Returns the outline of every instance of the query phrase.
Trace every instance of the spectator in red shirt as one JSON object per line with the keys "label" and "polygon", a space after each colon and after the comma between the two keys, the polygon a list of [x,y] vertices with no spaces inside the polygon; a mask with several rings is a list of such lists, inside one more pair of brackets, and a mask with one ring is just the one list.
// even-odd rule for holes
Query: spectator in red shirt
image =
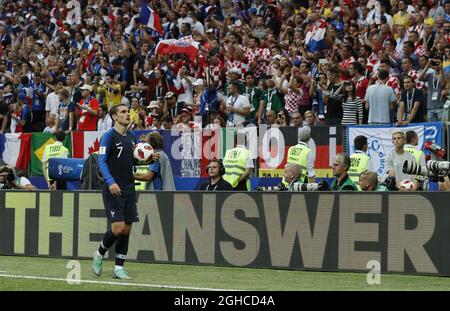
{"label": "spectator in red shirt", "polygon": [[95,131],[97,126],[97,120],[98,116],[97,115],[99,107],[99,103],[95,97],[91,96],[92,88],[90,85],[84,84],[80,89],[82,93],[82,100],[77,104],[78,110],[78,129],[81,131]]}

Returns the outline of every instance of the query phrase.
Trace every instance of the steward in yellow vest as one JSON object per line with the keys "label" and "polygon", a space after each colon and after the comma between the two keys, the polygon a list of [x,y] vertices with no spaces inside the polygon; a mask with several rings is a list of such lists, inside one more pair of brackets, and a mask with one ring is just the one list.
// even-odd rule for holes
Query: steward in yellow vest
{"label": "steward in yellow vest", "polygon": [[410,153],[415,157],[416,163],[424,167],[426,165],[425,156],[424,152],[422,150],[418,149],[417,148],[417,147],[419,140],[417,133],[414,131],[406,131],[405,136],[406,142],[404,146],[404,150]]}
{"label": "steward in yellow vest", "polygon": [[422,165],[423,165],[421,162],[421,158],[423,157],[425,163],[425,156],[423,151],[421,150],[416,149],[415,146],[409,144],[405,144],[404,146],[404,150],[407,152],[411,153],[414,157],[416,161],[417,164]]}
{"label": "steward in yellow vest", "polygon": [[360,136],[355,137],[354,142],[355,153],[350,156],[350,167],[348,171],[348,175],[352,182],[358,186],[358,190],[361,190],[358,185],[359,185],[359,178],[361,174],[366,171],[374,171],[373,165],[369,155],[367,155],[368,147],[368,141],[367,137],[363,135],[358,135]]}
{"label": "steward in yellow vest", "polygon": [[350,178],[355,184],[359,184],[359,178],[362,172],[369,171],[369,167],[370,157],[362,151],[360,150],[356,150],[355,153],[350,156],[350,163],[351,161],[350,168],[348,174]]}
{"label": "steward in yellow vest", "polygon": [[308,155],[310,154],[311,150],[306,143],[302,142],[301,142],[294,146],[291,146],[288,150],[287,163],[295,163],[299,165],[300,165],[301,171],[300,175],[300,179],[303,183],[307,174],[307,165]]}
{"label": "steward in yellow vest", "polygon": [[49,144],[45,147],[42,159],[42,169],[45,180],[46,179],[48,186],[50,190],[63,190],[67,189],[66,181],[54,181],[49,179],[48,172],[48,158],[68,158],[69,151],[64,145],[63,147],[63,142],[65,138],[65,132],[59,130],[54,133],[57,141],[51,144]]}
{"label": "steward in yellow vest", "polygon": [[223,177],[224,180],[231,184],[234,190],[241,190],[246,191],[250,190],[250,176],[252,167],[248,166],[247,164],[249,160],[250,151],[241,145],[238,145],[234,148],[226,151],[225,156],[223,162],[225,169],[225,173]]}
{"label": "steward in yellow vest", "polygon": [[[301,169],[300,182],[314,182],[314,162],[315,160],[312,151],[308,145],[311,138],[311,129],[309,126],[305,126],[300,128],[298,134],[299,143],[289,148],[287,158],[287,163],[295,163],[299,165]],[[288,188],[288,184],[283,177],[282,183]],[[308,177],[306,181],[306,177]]]}

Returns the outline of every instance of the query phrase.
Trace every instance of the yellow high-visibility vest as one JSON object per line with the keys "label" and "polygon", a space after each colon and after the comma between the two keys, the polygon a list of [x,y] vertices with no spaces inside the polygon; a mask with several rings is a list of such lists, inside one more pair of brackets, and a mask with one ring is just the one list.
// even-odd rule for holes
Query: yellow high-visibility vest
{"label": "yellow high-visibility vest", "polygon": [[[308,156],[311,151],[311,149],[306,145],[300,144],[298,144],[293,146],[288,149],[287,162],[288,163],[295,163],[301,166],[301,172],[300,179],[302,183],[304,181],[307,174],[307,162]],[[284,178],[283,181],[284,183]]]}
{"label": "yellow high-visibility vest", "polygon": [[[147,174],[149,171],[149,166],[147,165],[138,165],[140,166],[136,166],[136,173],[139,174]],[[135,189],[136,191],[141,190],[147,190],[147,188],[148,182],[144,181],[136,181],[139,183],[135,185]]]}
{"label": "yellow high-visibility vest", "polygon": [[369,156],[363,153],[355,153],[350,156],[350,168],[348,172],[348,174],[350,178],[355,184],[359,184],[359,178],[362,172],[367,171],[368,165],[370,158]]}
{"label": "yellow high-visibility vest", "polygon": [[413,147],[407,147],[403,149],[405,150],[405,151],[410,153],[415,157],[417,165],[418,164],[420,164],[420,158],[423,151],[421,150],[419,150]]}
{"label": "yellow high-visibility vest", "polygon": [[[223,177],[224,180],[230,183],[233,188],[234,188],[238,185],[240,176],[242,176],[246,169],[247,162],[249,158],[250,152],[246,148],[240,147],[236,147],[226,151],[225,156],[223,162],[225,169],[225,174]],[[247,183],[247,189],[250,190],[250,181],[248,178]]]}
{"label": "yellow high-visibility vest", "polygon": [[[42,161],[47,161],[51,158],[67,158],[69,153],[69,150],[60,142],[54,142],[54,143],[46,145],[44,152]],[[47,168],[46,166],[47,175],[48,177],[48,162],[47,163]]]}

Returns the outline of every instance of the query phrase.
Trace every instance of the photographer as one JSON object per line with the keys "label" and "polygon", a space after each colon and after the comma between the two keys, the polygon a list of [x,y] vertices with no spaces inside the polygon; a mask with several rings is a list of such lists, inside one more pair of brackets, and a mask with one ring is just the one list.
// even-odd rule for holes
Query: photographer
{"label": "photographer", "polygon": [[25,173],[21,171],[16,177],[14,169],[8,166],[2,166],[0,169],[0,189],[23,189],[32,190],[36,188],[31,184],[28,178],[25,177]]}
{"label": "photographer", "polygon": [[357,187],[350,178],[348,174],[348,171],[350,167],[350,159],[347,155],[343,154],[337,154],[333,162],[333,175],[335,178],[331,186],[331,191],[357,191]]}
{"label": "photographer", "polygon": [[359,177],[359,184],[362,192],[363,191],[389,191],[389,190],[386,186],[382,184],[378,184],[378,177],[376,173],[371,171],[364,171]]}
{"label": "photographer", "polygon": [[287,190],[289,191],[293,191],[292,187],[294,183],[298,183],[303,181],[300,178],[302,169],[300,165],[296,163],[287,163],[285,167],[284,180],[287,186]]}

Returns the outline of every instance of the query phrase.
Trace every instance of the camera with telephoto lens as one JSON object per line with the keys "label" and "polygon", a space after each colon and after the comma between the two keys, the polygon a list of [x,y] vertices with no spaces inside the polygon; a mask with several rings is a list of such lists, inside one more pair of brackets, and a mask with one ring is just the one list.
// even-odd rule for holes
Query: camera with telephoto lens
{"label": "camera with telephoto lens", "polygon": [[299,192],[302,191],[325,191],[330,189],[329,184],[324,180],[323,180],[318,183],[303,183],[299,182],[293,183],[291,187],[291,191]]}
{"label": "camera with telephoto lens", "polygon": [[429,170],[428,167],[423,167],[414,161],[405,160],[403,165],[402,170],[404,174],[415,175],[417,175],[431,177],[436,175],[436,172],[432,170]]}
{"label": "camera with telephoto lens", "polygon": [[430,171],[436,172],[444,174],[448,174],[450,170],[450,162],[446,161],[442,161],[430,160],[426,163],[426,168]]}
{"label": "camera with telephoto lens", "polygon": [[274,186],[262,186],[256,187],[256,191],[262,191],[266,192],[275,191],[285,191],[288,189],[282,184]]}

